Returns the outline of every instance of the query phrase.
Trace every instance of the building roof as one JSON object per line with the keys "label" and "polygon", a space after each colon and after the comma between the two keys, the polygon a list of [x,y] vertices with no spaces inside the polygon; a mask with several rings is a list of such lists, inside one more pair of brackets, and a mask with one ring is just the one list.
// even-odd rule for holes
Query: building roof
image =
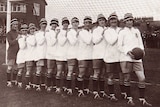
{"label": "building roof", "polygon": [[[14,2],[18,2],[16,1],[21,2],[21,1],[24,2],[24,1],[27,2],[29,0],[10,0],[10,1]],[[7,0],[0,0],[0,2],[7,2]],[[46,0],[41,0],[44,1],[45,5],[47,5],[47,4]]]}

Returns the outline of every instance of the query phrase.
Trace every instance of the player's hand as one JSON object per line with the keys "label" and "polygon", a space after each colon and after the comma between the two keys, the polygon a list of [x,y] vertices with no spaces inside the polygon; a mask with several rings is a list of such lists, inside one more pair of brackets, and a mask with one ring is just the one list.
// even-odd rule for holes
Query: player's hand
{"label": "player's hand", "polygon": [[135,58],[131,51],[130,50],[127,54],[133,59],[135,59]]}
{"label": "player's hand", "polygon": [[56,29],[56,38],[60,32],[60,29]]}

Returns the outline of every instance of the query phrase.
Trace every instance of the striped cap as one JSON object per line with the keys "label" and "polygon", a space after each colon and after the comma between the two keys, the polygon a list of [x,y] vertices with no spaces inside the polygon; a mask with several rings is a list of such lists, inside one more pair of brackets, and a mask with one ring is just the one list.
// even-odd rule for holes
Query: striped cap
{"label": "striped cap", "polygon": [[43,24],[47,24],[47,20],[44,18],[42,18],[39,23],[40,25]]}
{"label": "striped cap", "polygon": [[50,25],[55,24],[59,25],[59,22],[57,18],[53,18],[50,23]]}
{"label": "striped cap", "polygon": [[103,14],[99,14],[97,17],[97,21],[102,18],[106,19],[104,15]]}
{"label": "striped cap", "polygon": [[87,21],[92,22],[92,18],[89,16],[85,16],[84,18],[84,22]]}
{"label": "striped cap", "polygon": [[79,22],[79,19],[77,17],[73,17],[71,20],[72,24],[74,22]]}
{"label": "striped cap", "polygon": [[22,30],[28,30],[28,25],[26,24],[22,24],[20,28]]}
{"label": "striped cap", "polygon": [[29,29],[34,29],[32,28],[36,29],[36,27],[34,23],[30,23],[29,25]]}
{"label": "striped cap", "polygon": [[110,15],[108,18],[108,20],[114,19],[118,19],[118,17],[116,13],[117,12],[114,12],[111,14]]}
{"label": "striped cap", "polygon": [[69,25],[69,21],[67,17],[63,17],[62,20],[62,26],[64,23],[68,23]]}
{"label": "striped cap", "polygon": [[11,25],[16,23],[17,24],[18,23],[18,19],[15,18],[11,20]]}
{"label": "striped cap", "polygon": [[126,22],[126,21],[131,19],[132,21],[134,19],[132,13],[126,13],[124,16],[124,17],[123,21]]}

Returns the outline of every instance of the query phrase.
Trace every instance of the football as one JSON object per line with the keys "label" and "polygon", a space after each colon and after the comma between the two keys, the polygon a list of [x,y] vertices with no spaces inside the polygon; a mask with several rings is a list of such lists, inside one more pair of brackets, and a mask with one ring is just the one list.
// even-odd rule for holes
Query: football
{"label": "football", "polygon": [[143,50],[139,48],[135,48],[131,50],[133,51],[131,52],[134,56],[136,60],[139,60],[143,58],[144,56],[144,50]]}

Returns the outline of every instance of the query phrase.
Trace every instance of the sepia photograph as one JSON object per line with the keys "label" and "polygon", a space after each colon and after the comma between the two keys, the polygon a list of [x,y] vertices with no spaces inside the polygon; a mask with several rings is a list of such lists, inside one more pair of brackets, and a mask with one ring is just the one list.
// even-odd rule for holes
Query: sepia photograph
{"label": "sepia photograph", "polygon": [[0,0],[0,107],[160,107],[160,0]]}

